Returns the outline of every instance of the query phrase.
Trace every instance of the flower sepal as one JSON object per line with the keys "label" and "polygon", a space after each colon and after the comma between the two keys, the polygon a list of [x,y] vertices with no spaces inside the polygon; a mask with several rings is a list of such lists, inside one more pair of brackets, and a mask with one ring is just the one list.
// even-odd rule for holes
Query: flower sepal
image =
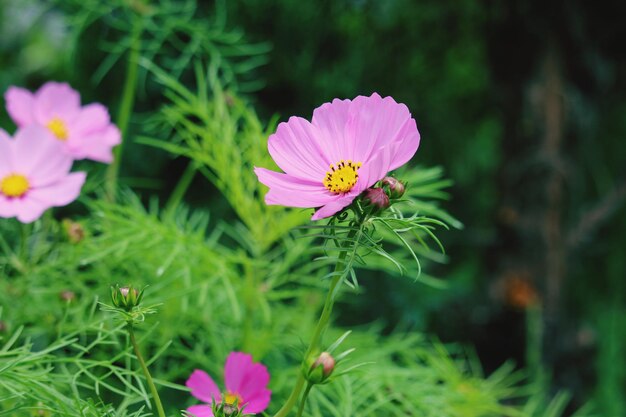
{"label": "flower sepal", "polygon": [[383,188],[390,199],[397,199],[401,198],[404,194],[406,189],[406,184],[402,181],[401,181],[394,177],[390,176],[385,176],[381,181],[382,188]]}
{"label": "flower sepal", "polygon": [[118,318],[130,324],[138,324],[144,321],[146,315],[155,314],[160,303],[147,306],[140,305],[143,298],[145,288],[140,290],[135,289],[131,286],[123,286],[115,285],[111,287],[111,294],[112,306],[101,302],[100,305],[101,310],[117,314]]}
{"label": "flower sepal", "polygon": [[305,378],[311,385],[320,384],[326,384],[330,382],[337,376],[345,374],[348,370],[345,370],[339,374],[334,372],[339,362],[346,358],[351,353],[355,350],[354,348],[347,350],[333,357],[333,353],[348,336],[352,331],[347,331],[330,346],[325,351],[316,353],[310,356],[303,362],[302,371]]}
{"label": "flower sepal", "polygon": [[235,400],[233,403],[223,402],[218,403],[214,401],[212,407],[214,417],[242,417],[250,414],[244,414],[243,409],[239,407],[238,400]]}
{"label": "flower sepal", "polygon": [[113,305],[126,311],[129,312],[135,307],[139,306],[142,298],[144,290],[143,289],[139,291],[132,286],[132,285],[120,287],[118,283],[117,285],[111,287],[111,297]]}
{"label": "flower sepal", "polygon": [[378,213],[383,211],[390,206],[390,200],[388,195],[383,188],[368,188],[361,196],[364,208],[368,209],[373,213]]}

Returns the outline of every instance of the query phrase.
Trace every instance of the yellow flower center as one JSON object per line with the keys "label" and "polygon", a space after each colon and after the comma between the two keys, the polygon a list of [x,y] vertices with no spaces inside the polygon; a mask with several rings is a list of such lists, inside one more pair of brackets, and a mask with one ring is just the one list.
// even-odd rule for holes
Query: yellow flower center
{"label": "yellow flower center", "polygon": [[68,139],[68,131],[65,122],[58,118],[52,118],[47,125],[48,129],[55,135],[58,140],[64,141]]}
{"label": "yellow flower center", "polygon": [[330,191],[336,194],[348,193],[355,185],[358,179],[358,169],[361,167],[362,163],[355,163],[350,160],[346,161],[342,160],[335,164],[331,164],[330,169],[327,173],[323,181],[324,186]]}
{"label": "yellow flower center", "polygon": [[240,403],[241,399],[238,394],[228,393],[224,395],[223,402],[229,405],[233,405],[237,404],[238,405]]}
{"label": "yellow flower center", "polygon": [[20,197],[24,195],[29,189],[30,185],[26,177],[22,175],[18,174],[11,174],[3,178],[0,182],[0,193],[1,193],[10,198]]}

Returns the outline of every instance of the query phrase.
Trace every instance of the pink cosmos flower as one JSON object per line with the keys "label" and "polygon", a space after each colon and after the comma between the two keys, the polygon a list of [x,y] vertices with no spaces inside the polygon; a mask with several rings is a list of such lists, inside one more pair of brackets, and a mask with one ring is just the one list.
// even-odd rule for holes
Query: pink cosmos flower
{"label": "pink cosmos flower", "polygon": [[0,129],[0,216],[5,218],[16,217],[21,223],[29,223],[39,218],[49,207],[67,205],[79,196],[81,188],[85,181],[86,174],[82,172],[70,173],[73,160],[67,153],[63,152],[62,144],[54,139],[48,131],[38,126],[28,126],[17,130],[13,139],[4,131]]}
{"label": "pink cosmos flower", "polygon": [[108,111],[103,105],[95,103],[81,107],[79,94],[66,83],[47,82],[35,94],[18,87],[10,87],[5,94],[5,98],[7,105],[7,111],[18,127],[33,125],[39,125],[48,129],[56,139],[65,145],[65,150],[75,159],[89,159],[110,164],[113,160],[112,148],[121,142],[120,132],[116,126],[111,123]]}
{"label": "pink cosmos flower", "polygon": [[223,403],[227,405],[236,405],[246,414],[255,414],[264,411],[270,402],[271,392],[267,387],[269,380],[269,374],[265,366],[259,363],[254,363],[251,355],[239,352],[231,352],[226,361],[224,370],[225,378],[226,392],[222,393],[216,384],[208,374],[201,370],[195,370],[186,382],[186,386],[192,389],[190,394],[208,404],[196,405],[190,407],[186,410],[197,417],[213,417],[212,402]]}
{"label": "pink cosmos flower", "polygon": [[330,103],[326,103],[314,110],[311,122],[299,117],[293,117],[279,125],[276,132],[269,137],[268,149],[275,162],[286,173],[279,173],[255,166],[255,172],[260,182],[270,188],[264,199],[267,204],[306,208],[320,207],[313,216],[313,220],[329,217],[351,204],[354,198],[383,178],[389,172],[407,163],[418,149],[420,138],[415,121],[406,106],[398,103],[391,97],[382,98],[375,93],[369,97],[359,96],[352,100],[334,100]]}

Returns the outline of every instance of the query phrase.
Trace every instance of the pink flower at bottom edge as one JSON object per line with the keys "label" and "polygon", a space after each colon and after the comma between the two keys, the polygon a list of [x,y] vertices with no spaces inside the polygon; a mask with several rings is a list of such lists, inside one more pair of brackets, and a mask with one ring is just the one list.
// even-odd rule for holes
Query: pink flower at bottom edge
{"label": "pink flower at bottom edge", "polygon": [[276,172],[263,168],[255,167],[255,172],[260,182],[270,188],[264,199],[267,204],[306,208],[320,207],[311,219],[316,220],[331,216],[349,205],[357,196],[383,178],[389,172],[407,163],[416,152],[420,141],[420,136],[415,122],[406,106],[398,103],[391,97],[383,98],[375,93],[369,97],[359,96],[352,100],[334,100],[315,109],[311,122],[299,117],[291,117],[287,122],[279,123],[276,132],[268,138],[268,149],[274,161],[285,173]]}
{"label": "pink flower at bottom edge", "polygon": [[30,126],[17,130],[12,140],[7,133],[0,129],[0,217],[8,218],[15,217],[22,223],[30,223],[39,218],[48,208],[67,205],[78,197],[87,175],[82,172],[70,173],[73,160],[62,148],[61,144],[52,138],[49,132],[39,126]]}
{"label": "pink flower at bottom edge", "polygon": [[112,149],[122,141],[119,129],[111,123],[108,110],[102,105],[97,103],[81,106],[79,93],[65,83],[48,82],[34,93],[19,87],[10,87],[5,94],[7,109],[9,114],[18,127],[34,125],[42,126],[52,133],[52,137],[64,145],[64,149],[76,160],[87,159],[108,163],[113,161]]}
{"label": "pink flower at bottom edge", "polygon": [[187,411],[197,417],[213,417],[212,402],[218,403],[225,402],[229,404],[237,403],[239,407],[247,414],[256,414],[265,410],[269,404],[271,397],[271,392],[267,387],[269,380],[269,374],[265,366],[259,363],[254,363],[251,355],[240,352],[231,352],[227,358],[224,371],[226,390],[223,394],[217,385],[207,373],[201,370],[195,370],[186,382],[186,386],[191,388],[191,394],[207,404],[190,406]]}

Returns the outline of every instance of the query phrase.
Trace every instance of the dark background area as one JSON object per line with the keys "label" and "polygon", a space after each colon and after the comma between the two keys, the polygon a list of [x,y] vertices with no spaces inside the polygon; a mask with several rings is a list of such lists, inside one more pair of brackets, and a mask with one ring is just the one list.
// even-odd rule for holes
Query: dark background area
{"label": "dark background area", "polygon": [[347,98],[375,91],[407,104],[418,122],[423,141],[414,163],[443,166],[454,184],[448,209],[467,226],[443,235],[450,263],[432,272],[453,284],[444,292],[393,278],[371,275],[363,280],[364,293],[344,309],[346,323],[366,323],[384,314],[389,328],[408,327],[431,332],[448,341],[462,341],[475,346],[488,373],[510,358],[524,366],[526,357],[526,308],[539,304],[543,313],[543,365],[552,374],[554,388],[568,388],[576,394],[575,406],[594,396],[607,402],[603,415],[618,415],[617,403],[625,386],[624,363],[613,349],[625,344],[626,266],[623,259],[626,227],[624,204],[626,193],[626,101],[624,85],[626,78],[626,26],[621,22],[626,10],[624,2],[460,1],[377,1],[269,2],[254,0],[229,3],[229,15],[254,40],[271,40],[273,47],[268,64],[259,71],[268,85],[253,96],[265,117],[277,111],[284,119],[292,114],[310,117],[313,108],[336,97]]}

